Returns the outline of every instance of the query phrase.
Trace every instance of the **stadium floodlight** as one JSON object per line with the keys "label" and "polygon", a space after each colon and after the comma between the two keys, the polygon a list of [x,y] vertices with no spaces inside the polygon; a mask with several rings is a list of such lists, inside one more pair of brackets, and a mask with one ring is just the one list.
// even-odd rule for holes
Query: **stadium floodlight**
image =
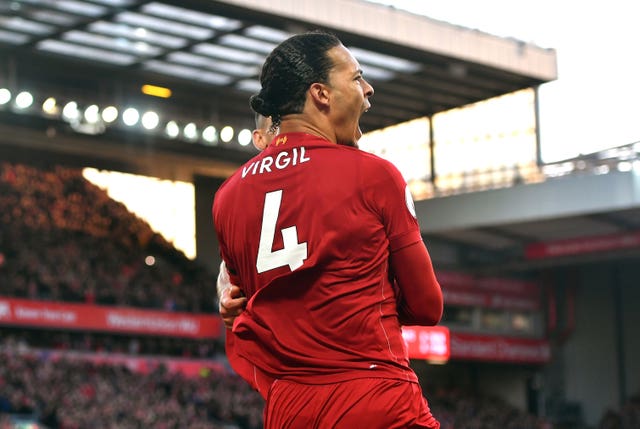
{"label": "stadium floodlight", "polygon": [[234,134],[234,129],[230,126],[226,126],[224,127],[223,127],[220,133],[220,137],[222,141],[226,143],[230,142],[233,138]]}
{"label": "stadium floodlight", "polygon": [[144,128],[148,130],[152,130],[154,129],[158,126],[159,122],[159,117],[157,113],[153,111],[146,111],[142,116],[141,121]]}
{"label": "stadium floodlight", "polygon": [[137,109],[130,107],[125,110],[122,115],[123,121],[127,126],[133,126],[137,124],[140,118],[140,115]]}
{"label": "stadium floodlight", "polygon": [[211,125],[209,125],[204,129],[202,133],[202,137],[205,141],[209,143],[213,143],[217,142],[217,135],[216,133],[217,131],[215,127]]}
{"label": "stadium floodlight", "polygon": [[84,112],[84,118],[87,123],[92,124],[96,124],[99,120],[100,119],[99,108],[97,105],[94,104],[87,107]]}
{"label": "stadium floodlight", "polygon": [[242,146],[246,146],[250,144],[252,140],[252,134],[251,130],[247,129],[242,129],[238,134],[238,143]]}
{"label": "stadium floodlight", "polygon": [[172,94],[171,89],[154,85],[146,84],[141,87],[141,92],[147,95],[162,98],[170,98]]}
{"label": "stadium floodlight", "polygon": [[4,88],[0,88],[0,105],[3,105],[9,102],[11,98],[11,93],[8,89]]}
{"label": "stadium floodlight", "polygon": [[118,115],[118,110],[116,107],[112,106],[108,106],[103,110],[101,115],[104,122],[107,123],[111,123],[115,121],[117,119]]}
{"label": "stadium floodlight", "polygon": [[178,124],[174,121],[169,121],[166,125],[165,129],[165,133],[171,138],[175,138],[179,135],[180,131]]}
{"label": "stadium floodlight", "polygon": [[193,140],[197,139],[198,135],[197,128],[196,124],[192,122],[193,123],[188,123],[184,128],[183,133],[186,138],[190,140]]}
{"label": "stadium floodlight", "polygon": [[629,172],[633,170],[633,164],[629,161],[619,161],[617,165],[617,170],[621,172]]}
{"label": "stadium floodlight", "polygon": [[49,97],[44,101],[42,105],[42,109],[45,114],[51,115],[55,115],[57,114],[59,110],[58,108],[56,99],[53,97]]}
{"label": "stadium floodlight", "polygon": [[64,107],[62,112],[63,118],[67,120],[68,121],[74,121],[78,119],[80,115],[80,112],[79,112],[77,103],[75,101],[71,101],[71,102],[66,103]]}
{"label": "stadium floodlight", "polygon": [[33,97],[31,93],[27,91],[22,91],[16,96],[15,103],[16,107],[20,109],[25,109],[29,107],[33,104]]}

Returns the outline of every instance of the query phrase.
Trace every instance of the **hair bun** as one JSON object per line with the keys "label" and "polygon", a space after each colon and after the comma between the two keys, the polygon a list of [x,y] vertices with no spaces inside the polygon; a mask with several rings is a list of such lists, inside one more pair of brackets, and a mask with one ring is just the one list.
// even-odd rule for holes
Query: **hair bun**
{"label": "hair bun", "polygon": [[250,97],[250,106],[255,112],[260,114],[263,116],[268,117],[272,116],[271,110],[266,102],[262,97],[261,94],[256,94]]}

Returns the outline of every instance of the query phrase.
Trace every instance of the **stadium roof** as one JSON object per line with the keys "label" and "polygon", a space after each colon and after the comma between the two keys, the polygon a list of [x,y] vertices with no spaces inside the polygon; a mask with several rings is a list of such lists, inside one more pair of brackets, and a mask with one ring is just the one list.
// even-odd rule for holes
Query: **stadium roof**
{"label": "stadium roof", "polygon": [[333,31],[352,49],[376,90],[371,111],[363,118],[362,125],[365,132],[540,84],[556,78],[556,52],[516,40],[498,37],[387,7],[358,0],[301,1],[285,0],[258,1],[250,0],[205,1],[201,0],[67,0],[63,1],[11,0],[0,2],[0,82],[71,94],[98,103],[129,102],[152,103],[138,91],[142,83],[152,83],[170,87],[175,95],[162,107],[176,115],[238,126],[251,126],[248,96],[257,91],[260,67],[267,53],[282,39],[297,32],[321,28]]}

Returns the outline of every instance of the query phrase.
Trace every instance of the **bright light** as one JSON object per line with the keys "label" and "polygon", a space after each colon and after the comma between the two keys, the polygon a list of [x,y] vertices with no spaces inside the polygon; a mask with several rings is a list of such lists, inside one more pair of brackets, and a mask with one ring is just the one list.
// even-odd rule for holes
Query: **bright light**
{"label": "bright light", "polygon": [[196,123],[188,123],[184,128],[184,136],[189,139],[193,140],[197,138],[197,128],[195,124]]}
{"label": "bright light", "polygon": [[85,109],[84,113],[84,117],[87,123],[92,124],[94,124],[98,122],[100,118],[99,112],[99,108],[98,106],[94,104],[95,105],[91,105]]}
{"label": "bright light", "polygon": [[171,89],[163,87],[152,85],[144,84],[141,89],[142,93],[152,96],[163,98],[170,98],[172,94]]}
{"label": "bright light", "polygon": [[232,140],[234,135],[234,131],[232,127],[230,126],[226,126],[221,130],[220,135],[220,137],[222,141],[226,143]]}
{"label": "bright light", "polygon": [[11,93],[8,89],[4,88],[0,88],[0,105],[3,105],[9,102],[11,98]]}
{"label": "bright light", "polygon": [[150,255],[145,258],[145,263],[147,266],[151,266],[155,265],[155,257]]}
{"label": "bright light", "polygon": [[15,102],[17,107],[21,109],[23,109],[27,108],[32,105],[33,101],[33,97],[29,92],[25,91],[19,93],[16,97]]}
{"label": "bright light", "polygon": [[241,146],[246,146],[250,144],[252,140],[252,131],[248,129],[244,129],[239,132],[238,137],[238,141]]}
{"label": "bright light", "polygon": [[216,129],[215,127],[210,125],[205,128],[202,133],[202,136],[205,141],[211,143],[215,143],[217,140]]}
{"label": "bright light", "polygon": [[159,122],[159,118],[158,114],[152,111],[148,111],[143,114],[141,120],[142,124],[145,129],[150,130],[154,129],[158,126]]}
{"label": "bright light", "polygon": [[[166,180],[123,173],[87,168],[82,171],[85,178],[107,192],[109,197],[124,204],[131,213],[146,221],[153,230],[161,234],[177,248],[184,252],[186,256],[192,259],[196,257],[195,224],[195,192],[193,183]],[[149,256],[154,256],[156,265],[159,261],[152,252],[141,255],[141,263],[145,263],[145,259]],[[166,201],[172,201],[171,207],[167,207]]]}
{"label": "bright light", "polygon": [[134,108],[127,108],[123,113],[123,119],[124,123],[128,126],[132,126],[138,123],[138,122],[140,118],[139,112]]}
{"label": "bright light", "polygon": [[57,103],[55,98],[51,97],[49,97],[44,101],[42,105],[42,109],[46,114],[53,115],[58,113]]}
{"label": "bright light", "polygon": [[69,121],[77,120],[79,118],[80,112],[79,112],[77,103],[75,101],[71,101],[66,104],[63,109],[62,114],[65,119]]}
{"label": "bright light", "polygon": [[165,129],[166,134],[171,138],[176,138],[179,134],[180,130],[179,127],[175,121],[169,121],[166,126]]}
{"label": "bright light", "polygon": [[632,171],[633,167],[633,165],[631,162],[627,161],[622,161],[618,163],[617,167],[618,171],[623,172],[628,172]]}
{"label": "bright light", "polygon": [[111,123],[115,121],[117,119],[118,115],[118,111],[116,107],[112,106],[107,106],[102,112],[102,117],[103,121],[107,123]]}
{"label": "bright light", "polygon": [[[144,42],[135,42],[134,47],[137,51],[141,52],[145,52],[149,50],[150,46],[150,45]],[[150,95],[157,96],[163,98],[168,98],[168,96],[151,94],[146,92],[143,89],[143,93]],[[170,90],[169,93],[170,95]]]}

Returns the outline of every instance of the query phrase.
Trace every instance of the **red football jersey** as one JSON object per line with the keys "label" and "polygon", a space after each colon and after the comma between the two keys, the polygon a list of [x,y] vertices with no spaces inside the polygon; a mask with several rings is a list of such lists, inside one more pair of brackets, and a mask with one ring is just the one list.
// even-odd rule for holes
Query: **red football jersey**
{"label": "red football jersey", "polygon": [[256,371],[263,377],[286,379],[309,384],[332,382],[363,377],[395,378],[417,382],[409,363],[397,315],[396,302],[389,272],[389,253],[422,240],[411,198],[401,173],[390,162],[355,148],[337,145],[316,136],[302,133],[290,133],[277,136],[268,148],[244,165],[220,187],[215,196],[213,215],[221,253],[231,275],[232,283],[240,285],[249,299],[244,313],[235,320],[231,334],[233,350],[227,350],[231,363],[252,384],[256,384]]}

